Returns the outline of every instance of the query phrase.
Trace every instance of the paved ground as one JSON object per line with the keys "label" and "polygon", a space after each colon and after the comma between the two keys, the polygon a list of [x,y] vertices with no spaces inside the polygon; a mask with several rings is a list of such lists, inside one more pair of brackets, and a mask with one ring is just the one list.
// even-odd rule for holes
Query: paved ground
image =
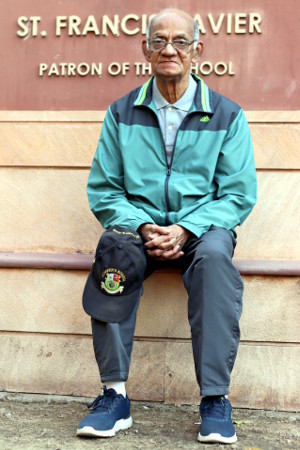
{"label": "paved ground", "polygon": [[211,444],[201,444],[197,442],[197,436],[199,425],[199,414],[197,405],[191,406],[176,406],[157,403],[132,402],[133,427],[125,432],[119,432],[115,438],[105,439],[98,439],[76,438],[75,433],[77,424],[86,414],[87,399],[79,399],[49,396],[23,395],[0,393],[0,450],[25,449],[29,450],[44,449],[63,450],[108,449],[113,450],[150,449],[188,449],[209,450],[220,449],[255,450],[259,449],[266,450],[300,450],[300,413],[287,412],[235,409],[233,416],[236,425],[238,440],[236,444],[227,446]]}

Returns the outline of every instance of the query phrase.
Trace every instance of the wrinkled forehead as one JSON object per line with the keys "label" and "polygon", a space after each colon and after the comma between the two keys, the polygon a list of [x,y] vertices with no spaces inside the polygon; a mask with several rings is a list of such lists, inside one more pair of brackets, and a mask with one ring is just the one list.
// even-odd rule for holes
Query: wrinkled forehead
{"label": "wrinkled forehead", "polygon": [[166,13],[164,14],[158,14],[153,20],[151,26],[151,30],[150,37],[156,36],[158,35],[162,36],[166,36],[170,34],[183,37],[184,36],[191,39],[193,35],[193,23],[192,19],[187,16],[171,13]]}

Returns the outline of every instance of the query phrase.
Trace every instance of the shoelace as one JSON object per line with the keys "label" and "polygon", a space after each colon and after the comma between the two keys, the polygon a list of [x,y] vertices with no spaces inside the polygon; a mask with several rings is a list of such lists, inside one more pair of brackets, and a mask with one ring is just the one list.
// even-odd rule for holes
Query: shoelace
{"label": "shoelace", "polygon": [[225,415],[225,401],[224,397],[216,396],[212,396],[208,397],[205,397],[203,405],[203,411],[205,416],[213,416],[217,418],[223,419]]}
{"label": "shoelace", "polygon": [[101,394],[92,402],[88,405],[88,409],[92,409],[92,413],[101,408],[104,409],[109,409],[115,397],[116,396],[112,395],[111,391],[106,388],[106,386],[103,386],[103,390]]}

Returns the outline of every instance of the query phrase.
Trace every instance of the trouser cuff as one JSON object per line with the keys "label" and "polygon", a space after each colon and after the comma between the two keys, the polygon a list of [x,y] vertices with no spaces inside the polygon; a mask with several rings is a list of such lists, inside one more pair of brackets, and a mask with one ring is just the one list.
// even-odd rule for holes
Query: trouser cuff
{"label": "trouser cuff", "polygon": [[229,393],[229,386],[216,386],[212,387],[208,387],[200,388],[200,395],[203,396],[209,396],[224,395],[228,395]]}
{"label": "trouser cuff", "polygon": [[128,377],[128,372],[116,372],[111,374],[103,375],[101,373],[101,382],[103,383],[109,381],[127,381]]}

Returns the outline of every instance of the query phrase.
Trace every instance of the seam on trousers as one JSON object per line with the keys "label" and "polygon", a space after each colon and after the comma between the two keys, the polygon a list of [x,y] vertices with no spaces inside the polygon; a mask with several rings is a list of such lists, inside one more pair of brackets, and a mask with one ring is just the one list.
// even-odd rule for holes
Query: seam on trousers
{"label": "seam on trousers", "polygon": [[243,288],[244,286],[243,281],[236,268],[237,273],[236,274],[237,277],[235,287],[236,298],[235,307],[235,316],[232,329],[232,343],[230,348],[229,355],[227,361],[227,366],[231,374],[237,355],[240,338],[240,334],[239,321],[241,316],[242,310],[242,304]]}

